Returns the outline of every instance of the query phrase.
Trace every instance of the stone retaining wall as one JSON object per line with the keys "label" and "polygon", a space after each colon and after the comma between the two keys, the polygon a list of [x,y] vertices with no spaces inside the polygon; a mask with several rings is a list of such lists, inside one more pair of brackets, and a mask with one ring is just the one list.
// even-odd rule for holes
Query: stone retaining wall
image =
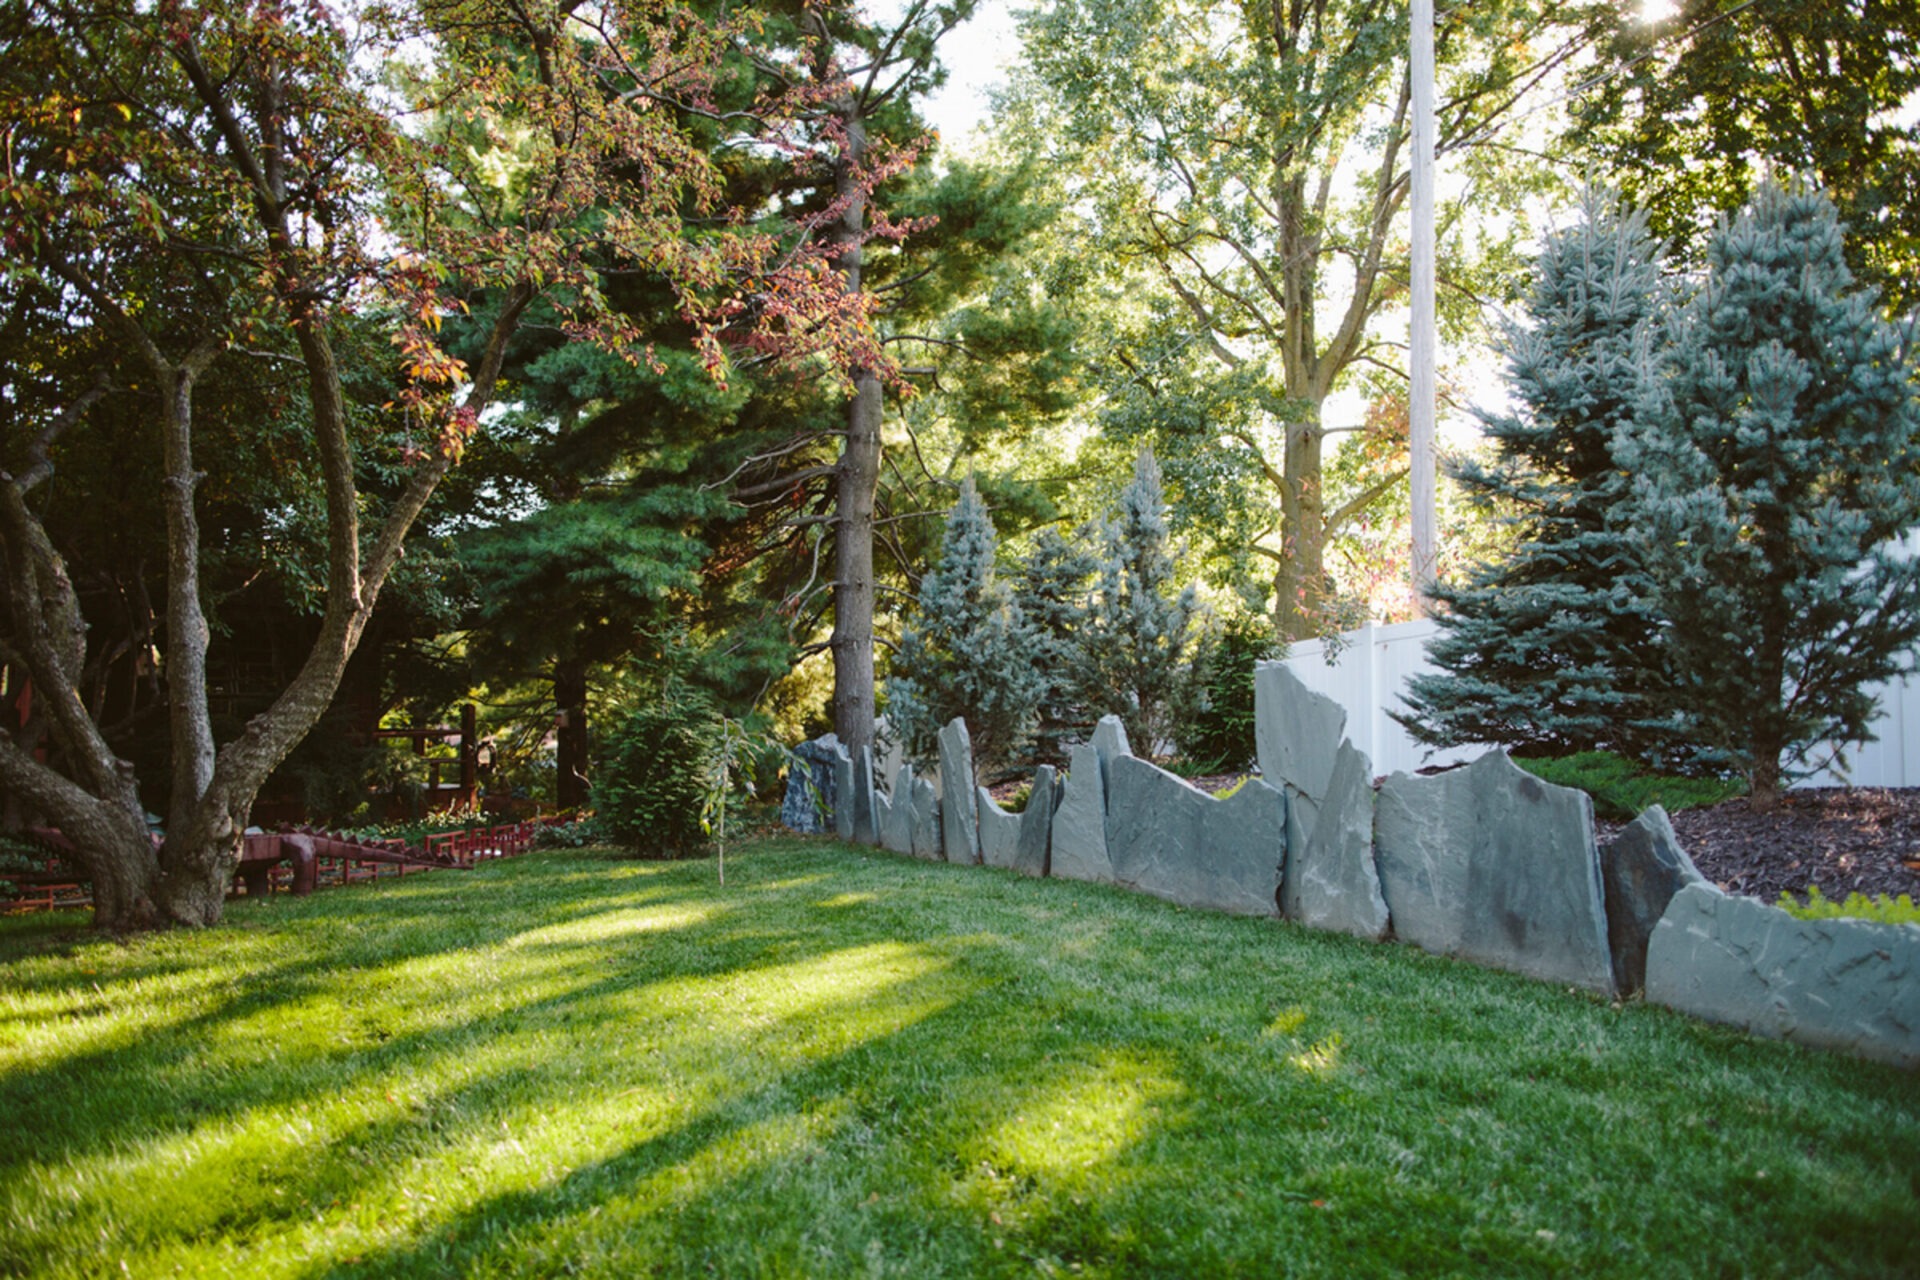
{"label": "stone retaining wall", "polygon": [[1920,1066],[1920,928],[1843,920],[1805,921],[1755,900],[1728,896],[1706,883],[1680,848],[1664,813],[1655,806],[1604,846],[1596,845],[1589,797],[1533,778],[1497,750],[1465,766],[1427,777],[1398,773],[1376,783],[1367,757],[1345,738],[1345,714],[1333,700],[1308,690],[1282,662],[1256,669],[1257,742],[1262,776],[1217,799],[1132,754],[1118,719],[1103,719],[1090,743],[1072,747],[1064,780],[1042,766],[1022,814],[1005,813],[973,779],[967,726],[957,719],[940,734],[940,789],[903,765],[885,796],[877,792],[870,755],[856,761],[827,738],[800,748],[783,815],[798,830],[824,830],[823,807],[838,835],[916,856],[1119,885],[1194,907],[1285,918],[1313,928],[1405,941],[1434,952],[1606,995],[1633,993],[1697,1017],[1914,1068]]}

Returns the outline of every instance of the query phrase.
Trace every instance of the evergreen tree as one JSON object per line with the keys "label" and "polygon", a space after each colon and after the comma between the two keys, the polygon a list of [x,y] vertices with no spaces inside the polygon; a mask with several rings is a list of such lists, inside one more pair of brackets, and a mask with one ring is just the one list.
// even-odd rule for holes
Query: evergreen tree
{"label": "evergreen tree", "polygon": [[1614,516],[1630,481],[1614,464],[1611,443],[1631,417],[1649,333],[1661,306],[1660,252],[1641,214],[1622,214],[1605,198],[1589,195],[1580,222],[1546,239],[1521,323],[1507,325],[1501,339],[1515,411],[1478,414],[1495,452],[1490,464],[1461,463],[1452,472],[1476,507],[1517,524],[1519,539],[1510,555],[1471,567],[1464,582],[1442,583],[1433,593],[1446,607],[1428,654],[1441,671],[1411,680],[1401,723],[1426,744],[1502,743],[1524,750],[1559,753],[1607,747],[1638,755],[1657,754],[1672,741],[1671,729],[1660,728],[1663,689],[1648,601],[1651,585],[1639,565],[1630,533]]}
{"label": "evergreen tree", "polygon": [[1698,739],[1747,772],[1756,808],[1771,807],[1781,783],[1820,741],[1865,742],[1877,708],[1862,686],[1896,675],[1920,634],[1920,563],[1888,554],[1892,542],[1920,522],[1920,412],[1909,335],[1881,320],[1873,291],[1853,289],[1836,209],[1822,193],[1768,182],[1710,244],[1705,284],[1676,317],[1666,338],[1669,359],[1616,451],[1619,464],[1635,477],[1626,514],[1656,583],[1654,598],[1667,623],[1674,677]]}
{"label": "evergreen tree", "polygon": [[997,577],[997,536],[973,479],[969,476],[946,523],[940,563],[922,579],[916,614],[906,627],[887,687],[888,717],[912,758],[926,760],[935,754],[938,730],[956,716],[963,716],[969,728],[977,770],[983,772],[1013,762],[1030,739],[1044,687],[1019,606],[1010,588]]}
{"label": "evergreen tree", "polygon": [[1081,530],[1072,540],[1050,526],[1035,536],[1027,557],[1023,558],[1017,596],[1034,662],[1043,684],[1036,733],[1039,756],[1057,761],[1065,756],[1060,744],[1064,738],[1091,725],[1076,701],[1082,665],[1082,635],[1090,606],[1089,593],[1097,562],[1087,545],[1086,530]]}
{"label": "evergreen tree", "polygon": [[1181,752],[1189,761],[1235,771],[1253,762],[1256,752],[1256,719],[1255,670],[1260,662],[1285,656],[1286,647],[1277,639],[1270,618],[1257,614],[1240,614],[1210,628],[1201,640],[1194,662],[1196,693],[1194,709],[1183,720]]}
{"label": "evergreen tree", "polygon": [[1083,632],[1081,697],[1093,715],[1116,714],[1127,724],[1130,740],[1145,752],[1172,738],[1174,715],[1187,691],[1189,673],[1186,664],[1199,608],[1193,587],[1177,589],[1160,469],[1150,448],[1143,448],[1137,458],[1132,481],[1120,492],[1117,513],[1104,523],[1093,605]]}

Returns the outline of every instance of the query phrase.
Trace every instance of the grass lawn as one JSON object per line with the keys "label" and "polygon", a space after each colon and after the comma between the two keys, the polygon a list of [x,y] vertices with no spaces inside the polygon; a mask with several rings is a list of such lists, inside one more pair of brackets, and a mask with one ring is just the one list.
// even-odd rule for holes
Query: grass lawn
{"label": "grass lawn", "polygon": [[599,851],[557,853],[312,896],[235,904],[223,929],[106,943],[76,933],[76,915],[0,922],[0,1275],[1010,1275],[1920,1276],[1920,1080],[1892,1069],[1745,1037],[1634,1003],[1622,1007],[1415,952],[1181,909],[1115,890],[908,861],[826,842],[772,838],[739,848],[720,890],[711,863],[626,862]]}

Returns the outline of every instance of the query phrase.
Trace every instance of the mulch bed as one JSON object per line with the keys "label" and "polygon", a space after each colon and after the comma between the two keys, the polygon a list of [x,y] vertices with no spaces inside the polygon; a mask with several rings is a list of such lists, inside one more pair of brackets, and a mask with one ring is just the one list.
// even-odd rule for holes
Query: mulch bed
{"label": "mulch bed", "polygon": [[1827,899],[1842,900],[1851,893],[1909,895],[1920,901],[1920,789],[1812,788],[1787,793],[1773,814],[1755,813],[1745,798],[1671,815],[1676,836],[1703,875],[1726,890],[1774,902],[1784,890],[1804,897],[1809,886],[1816,884]]}

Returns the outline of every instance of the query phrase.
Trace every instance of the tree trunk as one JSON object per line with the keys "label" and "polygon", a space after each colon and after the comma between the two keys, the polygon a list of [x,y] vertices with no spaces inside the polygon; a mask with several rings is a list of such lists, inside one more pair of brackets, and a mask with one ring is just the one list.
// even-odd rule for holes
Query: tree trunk
{"label": "tree trunk", "polygon": [[586,663],[579,657],[557,659],[554,670],[555,701],[562,718],[557,732],[556,755],[556,806],[565,811],[585,806],[590,798]]}
{"label": "tree trunk", "polygon": [[207,696],[206,663],[210,631],[203,609],[199,578],[200,536],[194,500],[199,478],[194,469],[192,450],[192,397],[195,378],[208,361],[189,362],[174,370],[156,370],[162,378],[163,474],[161,482],[168,545],[165,599],[166,671],[173,762],[169,817],[191,811],[200,801],[212,776],[215,754]]}
{"label": "tree trunk", "polygon": [[[852,372],[853,396],[847,412],[847,430],[836,478],[834,626],[830,642],[834,671],[833,713],[836,735],[851,753],[873,743],[875,727],[874,592],[873,552],[876,497],[882,458],[881,426],[884,406],[881,382],[875,369],[861,368]],[[834,168],[836,196],[845,203],[836,233],[841,250],[836,262],[848,293],[861,291],[868,202],[862,171],[869,142],[859,97],[850,93],[833,105],[843,127],[842,147]]]}
{"label": "tree trunk", "polygon": [[1325,564],[1326,518],[1322,473],[1323,432],[1318,403],[1310,404],[1310,417],[1288,424],[1284,460],[1284,481],[1280,497],[1284,534],[1283,552],[1274,576],[1274,623],[1277,636],[1289,641],[1309,639],[1321,633],[1327,602]]}
{"label": "tree trunk", "polygon": [[162,914],[170,922],[197,928],[219,923],[227,891],[239,862],[242,842],[256,785],[241,797],[227,797],[224,788],[216,788],[188,811],[170,813],[166,842],[161,851],[161,871],[155,894]]}
{"label": "tree trunk", "polygon": [[837,523],[835,529],[836,576],[834,589],[835,619],[831,643],[835,679],[833,702],[835,733],[851,753],[873,743],[875,730],[874,585],[874,544],[876,497],[882,458],[881,426],[883,402],[880,380],[871,371],[861,370],[855,376],[856,392],[848,413],[848,429],[836,481]]}

